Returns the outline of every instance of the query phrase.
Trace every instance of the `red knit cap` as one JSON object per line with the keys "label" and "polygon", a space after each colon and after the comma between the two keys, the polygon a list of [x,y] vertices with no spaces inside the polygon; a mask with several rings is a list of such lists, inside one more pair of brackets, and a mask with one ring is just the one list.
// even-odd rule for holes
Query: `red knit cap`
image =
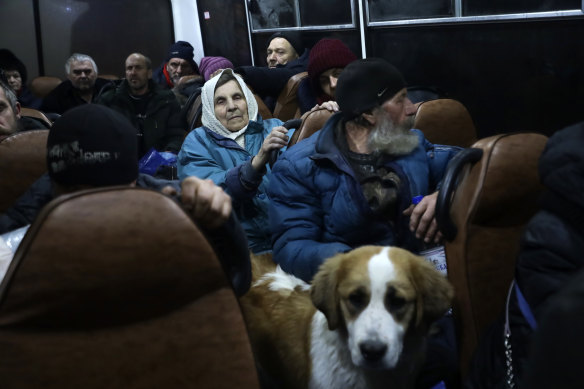
{"label": "red knit cap", "polygon": [[325,71],[332,68],[343,68],[353,61],[357,59],[357,57],[341,40],[325,38],[318,41],[310,51],[309,60],[307,71],[312,84],[315,91],[322,92],[320,87],[319,76]]}

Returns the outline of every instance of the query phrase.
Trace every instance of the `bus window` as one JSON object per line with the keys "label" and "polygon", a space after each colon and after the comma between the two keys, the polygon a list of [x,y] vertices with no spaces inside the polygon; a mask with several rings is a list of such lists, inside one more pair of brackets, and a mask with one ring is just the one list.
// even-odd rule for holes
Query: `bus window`
{"label": "bus window", "polygon": [[170,45],[174,40],[172,13],[170,1],[148,0],[52,0],[38,2],[42,40],[42,51],[44,58],[45,74],[64,77],[64,63],[71,53],[77,52],[90,55],[96,61],[99,73],[122,76],[124,72],[124,61],[131,52],[140,52],[151,58],[154,69],[162,62]]}

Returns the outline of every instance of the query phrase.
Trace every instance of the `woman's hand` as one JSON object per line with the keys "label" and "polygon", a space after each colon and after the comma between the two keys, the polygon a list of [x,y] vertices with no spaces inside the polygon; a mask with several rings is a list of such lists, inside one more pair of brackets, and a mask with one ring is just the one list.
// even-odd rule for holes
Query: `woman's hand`
{"label": "woman's hand", "polygon": [[260,150],[256,156],[252,160],[252,165],[254,169],[258,171],[262,170],[265,165],[268,161],[272,150],[279,150],[284,147],[288,144],[289,138],[287,134],[288,131],[289,130],[282,126],[278,126],[273,128],[269,135],[265,138]]}

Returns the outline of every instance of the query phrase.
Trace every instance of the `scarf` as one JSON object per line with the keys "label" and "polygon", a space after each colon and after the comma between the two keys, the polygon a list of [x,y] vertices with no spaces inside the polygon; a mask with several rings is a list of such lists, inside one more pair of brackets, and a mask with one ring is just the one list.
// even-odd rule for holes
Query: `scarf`
{"label": "scarf", "polygon": [[250,121],[256,121],[258,113],[258,106],[254,96],[243,80],[238,74],[234,73],[232,69],[225,69],[219,74],[207,81],[202,88],[201,92],[202,110],[202,124],[210,130],[220,135],[236,141],[239,146],[245,149],[245,139],[244,135],[250,123],[237,132],[232,132],[225,128],[215,116],[214,107],[214,99],[215,87],[221,75],[225,72],[230,72],[235,78],[244,94],[247,103],[248,111],[248,116]]}

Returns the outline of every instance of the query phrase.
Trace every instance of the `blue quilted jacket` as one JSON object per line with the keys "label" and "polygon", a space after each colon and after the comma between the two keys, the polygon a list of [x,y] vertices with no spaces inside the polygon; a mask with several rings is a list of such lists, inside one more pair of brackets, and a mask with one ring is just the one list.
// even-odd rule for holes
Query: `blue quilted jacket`
{"label": "blue quilted jacket", "polygon": [[298,143],[280,156],[272,171],[268,192],[270,198],[269,215],[275,261],[286,271],[309,282],[324,260],[336,254],[365,244],[396,245],[412,249],[413,237],[407,227],[408,220],[400,214],[409,206],[413,196],[430,194],[437,189],[448,162],[461,148],[455,147],[434,145],[427,141],[419,130],[413,130],[419,137],[419,145],[412,153],[393,159],[388,159],[383,163],[394,170],[407,185],[402,185],[399,208],[394,220],[381,219],[370,209],[359,182],[350,166],[337,147],[334,141],[334,129],[342,116],[335,113],[322,129],[311,137]]}
{"label": "blue quilted jacket", "polygon": [[251,251],[256,252],[271,250],[270,234],[268,222],[267,209],[268,199],[266,193],[266,189],[270,179],[269,168],[267,173],[263,175],[256,172],[251,165],[251,158],[258,153],[264,140],[273,128],[283,123],[278,119],[271,119],[263,120],[258,115],[258,120],[249,122],[248,128],[245,133],[245,149],[239,146],[235,141],[217,134],[204,127],[200,127],[192,131],[185,139],[178,156],[178,175],[181,180],[188,176],[195,176],[205,179],[211,179],[214,183],[223,187],[228,194],[232,197],[234,210],[246,233]]}

